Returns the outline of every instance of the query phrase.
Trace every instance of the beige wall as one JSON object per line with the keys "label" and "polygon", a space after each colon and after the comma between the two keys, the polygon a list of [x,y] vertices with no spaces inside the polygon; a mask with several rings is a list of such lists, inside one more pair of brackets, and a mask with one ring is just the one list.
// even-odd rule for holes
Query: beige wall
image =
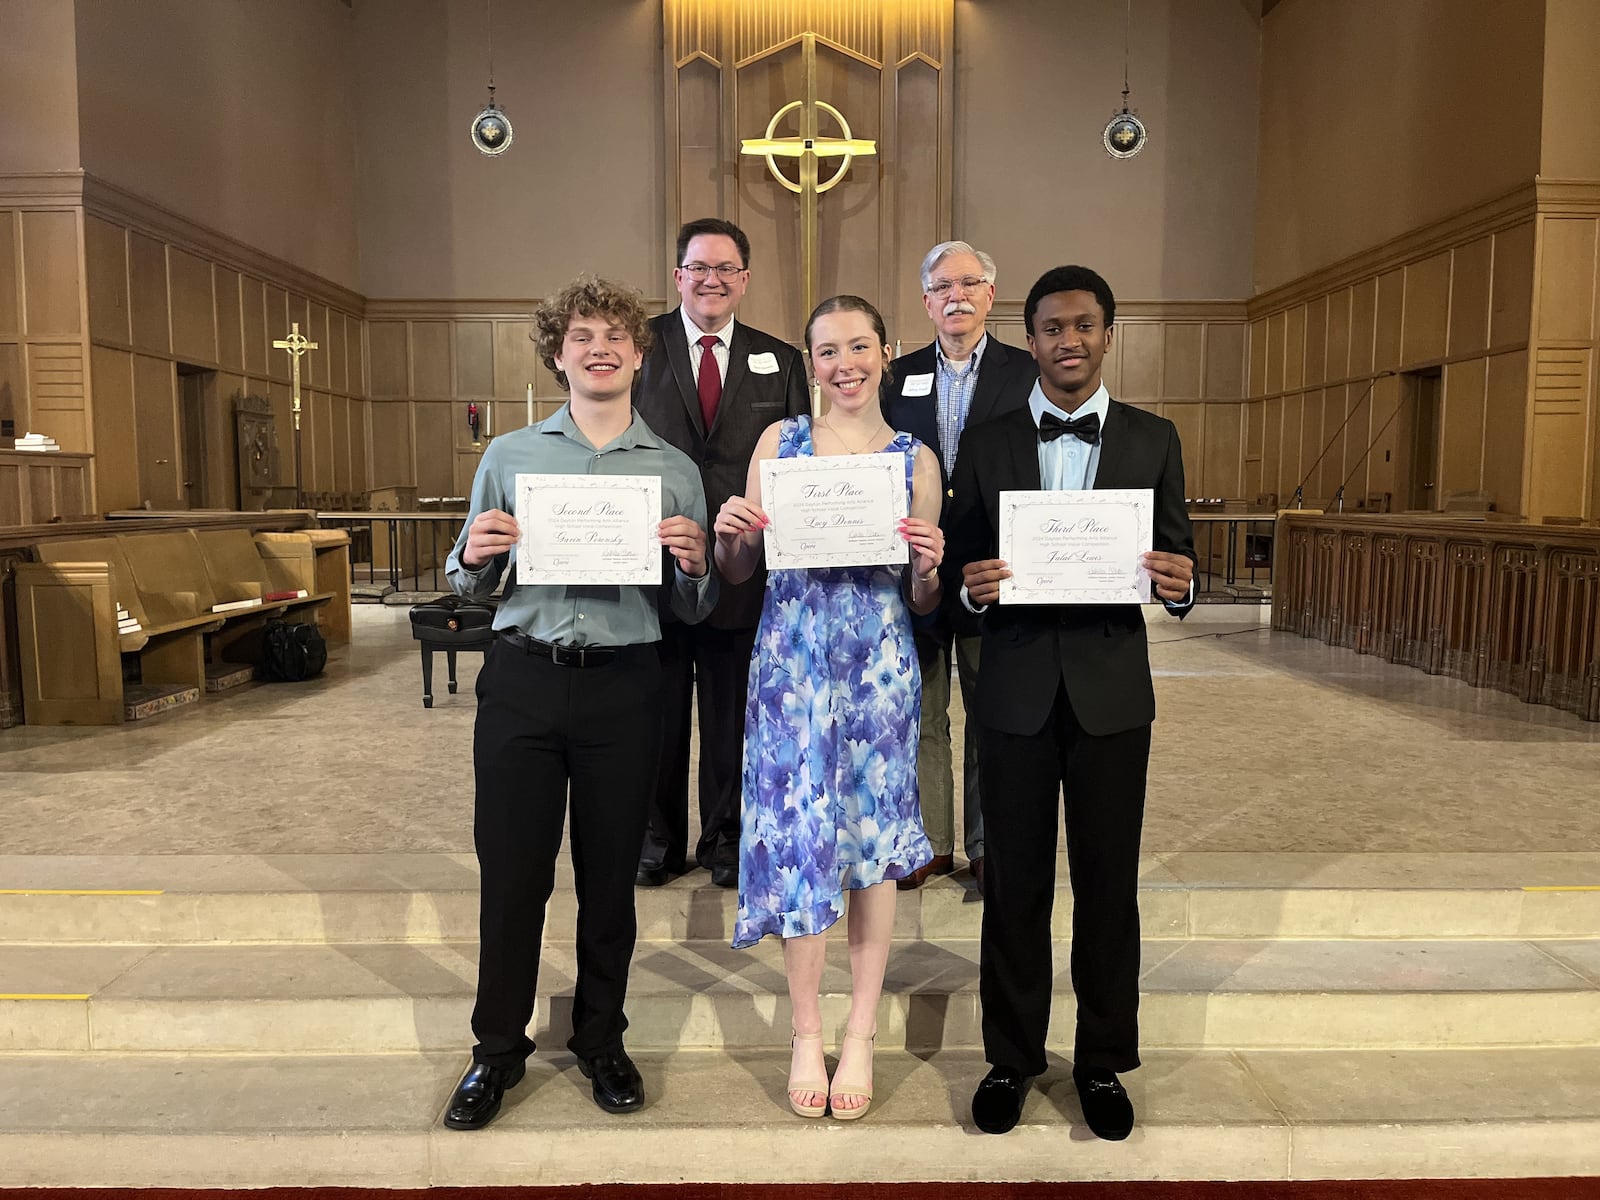
{"label": "beige wall", "polygon": [[1546,35],[1543,84],[1544,117],[1541,140],[1540,174],[1546,179],[1600,179],[1600,70],[1596,63],[1600,53],[1600,4],[1592,0],[1546,0]]}
{"label": "beige wall", "polygon": [[83,168],[99,178],[154,201],[173,212],[345,286],[356,287],[359,277],[353,95],[355,13],[335,0],[78,0],[76,6],[77,72]]}
{"label": "beige wall", "polygon": [[1261,30],[1238,0],[1140,0],[1133,10],[1130,104],[1150,128],[1150,144],[1137,158],[1111,160],[1100,141],[1104,126],[1122,102],[1125,7],[1086,0],[956,0],[954,234],[990,251],[1000,267],[999,295],[1020,300],[1041,271],[1064,262],[1084,261],[1104,274],[1120,299],[1241,299],[1249,295]]}
{"label": "beige wall", "polygon": [[[1259,141],[1261,169],[1255,208],[1255,286],[1263,292],[1531,181],[1540,170],[1545,4],[1535,0],[1288,0],[1275,6],[1263,22]],[[1593,73],[1593,43],[1581,51],[1582,68]],[[1571,0],[1570,8],[1594,10],[1593,0]]]}
{"label": "beige wall", "polygon": [[585,0],[581,3],[503,3],[493,6],[496,95],[515,127],[513,148],[494,160],[478,154],[467,137],[471,118],[486,102],[489,46],[482,4],[418,0],[356,0],[356,33],[360,46],[357,102],[362,131],[359,151],[362,200],[361,291],[377,298],[519,298],[543,296],[583,270],[616,277],[656,297],[667,295],[671,248],[660,245],[664,194],[662,162],[662,24],[660,0]]}
{"label": "beige wall", "polygon": [[79,167],[79,130],[74,43],[74,0],[0,0],[0,173],[73,170]]}

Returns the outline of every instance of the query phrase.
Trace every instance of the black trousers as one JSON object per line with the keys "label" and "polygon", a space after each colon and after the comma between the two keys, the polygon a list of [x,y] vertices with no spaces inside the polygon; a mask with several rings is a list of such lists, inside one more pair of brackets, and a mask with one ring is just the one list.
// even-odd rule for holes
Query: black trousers
{"label": "black trousers", "polygon": [[1043,1072],[1054,975],[1051,934],[1061,793],[1065,793],[1066,837],[1074,907],[1070,973],[1077,1003],[1074,1063],[1122,1072],[1138,1067],[1139,937],[1138,862],[1151,734],[1149,725],[1103,737],[1084,733],[1062,687],[1042,730],[1026,737],[983,729],[980,764],[987,861],[980,961],[982,1024],[987,1061],[1035,1076]]}
{"label": "black trousers", "polygon": [[488,651],[477,682],[475,843],[482,874],[479,983],[473,1016],[474,1060],[500,1067],[520,1062],[535,1049],[526,1031],[533,1015],[544,921],[570,801],[571,850],[577,898],[577,973],[569,1048],[584,1058],[622,1047],[627,979],[636,936],[633,881],[659,741],[660,665],[654,643],[622,648],[613,660],[601,666],[562,667],[498,638]]}
{"label": "black trousers", "polygon": [[698,699],[700,750],[698,793],[701,833],[693,859],[708,869],[717,863],[738,865],[743,741],[748,677],[757,630],[731,630],[663,621],[661,647],[664,707],[660,767],[650,807],[648,823],[638,859],[642,865],[662,865],[679,874],[688,866],[688,808],[692,701]]}

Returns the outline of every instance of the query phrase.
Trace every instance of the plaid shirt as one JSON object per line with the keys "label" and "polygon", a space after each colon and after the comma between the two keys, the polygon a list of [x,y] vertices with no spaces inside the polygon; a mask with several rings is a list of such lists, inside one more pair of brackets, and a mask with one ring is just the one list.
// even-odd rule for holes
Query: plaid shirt
{"label": "plaid shirt", "polygon": [[938,399],[936,416],[944,466],[947,479],[953,474],[961,434],[968,416],[982,356],[989,336],[985,333],[966,362],[957,368],[946,359],[941,344],[935,341]]}

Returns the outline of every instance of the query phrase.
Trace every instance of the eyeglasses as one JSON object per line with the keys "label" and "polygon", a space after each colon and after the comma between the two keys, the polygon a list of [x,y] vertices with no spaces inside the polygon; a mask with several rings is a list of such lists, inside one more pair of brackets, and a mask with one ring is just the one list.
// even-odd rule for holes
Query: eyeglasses
{"label": "eyeglasses", "polygon": [[958,280],[942,279],[931,280],[926,290],[927,294],[937,297],[943,297],[949,295],[955,288],[959,287],[966,292],[974,291],[981,287],[989,282],[986,277],[976,277],[968,276]]}
{"label": "eyeglasses", "polygon": [[744,272],[746,268],[729,263],[720,264],[714,267],[701,263],[690,263],[681,265],[679,269],[683,271],[693,280],[697,282],[703,281],[714,271],[718,277],[726,281],[731,281]]}

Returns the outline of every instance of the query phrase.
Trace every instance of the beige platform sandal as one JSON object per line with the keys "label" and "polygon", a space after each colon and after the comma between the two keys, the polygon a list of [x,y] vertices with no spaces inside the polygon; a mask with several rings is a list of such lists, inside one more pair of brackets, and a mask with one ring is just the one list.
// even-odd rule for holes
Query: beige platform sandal
{"label": "beige platform sandal", "polygon": [[[844,1043],[853,1040],[866,1043],[868,1048],[868,1071],[865,1081],[861,1083],[851,1080],[842,1080],[840,1071],[836,1070],[829,1097],[833,1117],[837,1120],[855,1120],[865,1115],[872,1101],[871,1067],[876,1031],[866,1034],[857,1033],[846,1028]],[[862,1099],[863,1103],[856,1107],[841,1109],[836,1102],[840,1097]],[[841,1044],[841,1064],[843,1056]]]}
{"label": "beige platform sandal", "polygon": [[[825,1075],[816,1079],[795,1079],[792,1067],[786,1090],[792,1110],[800,1117],[814,1119],[823,1117],[827,1110],[827,1102],[815,1105],[802,1105],[796,1099],[796,1093],[828,1094],[829,1082]],[[800,1041],[821,1043],[823,1036],[821,1031],[814,1033],[802,1033],[792,1030],[791,1049]]]}

